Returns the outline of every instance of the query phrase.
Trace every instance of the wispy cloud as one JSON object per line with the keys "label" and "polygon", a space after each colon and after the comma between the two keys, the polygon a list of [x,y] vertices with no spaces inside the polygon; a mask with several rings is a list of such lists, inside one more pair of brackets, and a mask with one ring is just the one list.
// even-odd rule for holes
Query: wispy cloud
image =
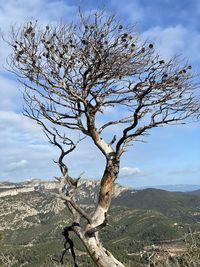
{"label": "wispy cloud", "polygon": [[194,30],[191,30],[187,28],[180,24],[177,25],[168,27],[163,27],[157,26],[149,29],[142,34],[143,39],[147,40],[152,41],[155,43],[155,47],[158,52],[164,57],[167,58],[172,57],[177,54],[180,55],[184,56],[184,58],[191,60],[195,62],[200,59],[200,54],[199,50],[200,42],[200,34]]}
{"label": "wispy cloud", "polygon": [[[1,154],[0,161],[1,179],[5,180],[12,176],[15,180],[19,178],[24,179],[28,177],[26,176],[46,178],[45,177],[51,178],[55,175],[58,175],[59,167],[52,161],[58,159],[59,154],[59,150],[48,143],[48,141],[38,125],[33,121],[23,116],[12,111],[0,111],[0,146]],[[85,140],[84,142],[80,143],[75,151],[67,157],[67,163],[70,170],[70,174],[77,176],[83,171],[85,171],[85,177],[96,177],[97,169],[101,170],[104,161],[102,156],[100,153],[90,140]],[[25,166],[23,157],[26,155],[26,160],[30,163]],[[20,168],[23,164],[24,168]]]}
{"label": "wispy cloud", "polygon": [[21,96],[21,95],[18,89],[17,89],[19,85],[18,84],[18,83],[10,79],[5,77],[2,75],[0,75],[0,95],[1,93],[0,102],[0,110],[7,111],[15,111],[20,108],[18,107],[21,102],[20,100]]}
{"label": "wispy cloud", "polygon": [[115,12],[133,23],[139,22],[144,18],[145,14],[145,10],[143,6],[141,4],[140,6],[140,1],[136,0],[132,1],[125,1],[111,0],[110,3],[111,7],[115,10]]}
{"label": "wispy cloud", "polygon": [[120,170],[119,178],[120,177],[128,177],[137,175],[141,173],[140,169],[136,167],[122,167]]}
{"label": "wispy cloud", "polygon": [[16,113],[12,111],[0,111],[0,117],[2,128],[4,123],[5,124],[12,126],[14,125],[22,129],[22,128],[26,130],[37,131],[40,129],[41,129],[37,124],[28,118],[24,116],[21,114]]}
{"label": "wispy cloud", "polygon": [[7,170],[8,172],[13,171],[20,169],[23,169],[28,165],[28,161],[24,159],[22,160],[21,160],[17,162],[11,162],[8,166]]}
{"label": "wispy cloud", "polygon": [[174,170],[168,172],[169,175],[181,175],[196,174],[200,174],[200,168],[195,166],[194,167],[188,166],[190,167],[181,168]]}

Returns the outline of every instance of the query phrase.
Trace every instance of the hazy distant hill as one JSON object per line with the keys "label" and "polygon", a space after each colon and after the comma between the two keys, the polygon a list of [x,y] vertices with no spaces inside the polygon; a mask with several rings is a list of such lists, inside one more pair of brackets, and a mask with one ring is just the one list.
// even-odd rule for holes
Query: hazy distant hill
{"label": "hazy distant hill", "polygon": [[144,189],[149,188],[160,189],[172,192],[189,192],[193,191],[200,190],[200,185],[196,185],[180,184],[177,184],[173,185],[162,185],[152,186],[138,187],[137,189],[141,190]]}

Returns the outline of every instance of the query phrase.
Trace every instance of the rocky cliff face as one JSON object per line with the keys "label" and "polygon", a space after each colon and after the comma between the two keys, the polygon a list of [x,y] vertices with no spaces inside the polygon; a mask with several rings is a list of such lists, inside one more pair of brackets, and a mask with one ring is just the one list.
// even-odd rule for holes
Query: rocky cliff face
{"label": "rocky cliff face", "polygon": [[[43,191],[54,190],[59,189],[59,183],[55,181],[46,181],[38,179],[34,179],[32,180],[27,182],[21,183],[12,183],[4,182],[0,183],[0,198],[3,197],[8,196],[12,196],[16,195],[20,193],[24,193],[38,191]],[[88,180],[84,179],[79,182],[79,186],[78,190],[81,195],[81,197],[86,198],[89,194],[94,200],[96,196],[99,188],[99,185],[100,181],[98,180]],[[119,184],[115,184],[113,195],[113,197],[117,197],[120,193],[127,189]]]}
{"label": "rocky cliff face", "polygon": [[[55,181],[44,181],[37,179],[27,182],[16,184],[6,183],[0,183],[0,230],[13,230],[23,228],[28,228],[42,224],[40,223],[45,223],[56,215],[58,217],[60,213],[67,212],[64,205],[63,201],[57,198],[54,193],[59,189],[59,183]],[[79,184],[77,195],[78,202],[85,206],[86,210],[91,204],[95,204],[98,198],[99,185],[99,181],[95,180],[82,180]],[[114,199],[127,189],[117,184],[116,184],[114,190],[113,195]],[[69,216],[66,216],[66,224],[69,219]]]}

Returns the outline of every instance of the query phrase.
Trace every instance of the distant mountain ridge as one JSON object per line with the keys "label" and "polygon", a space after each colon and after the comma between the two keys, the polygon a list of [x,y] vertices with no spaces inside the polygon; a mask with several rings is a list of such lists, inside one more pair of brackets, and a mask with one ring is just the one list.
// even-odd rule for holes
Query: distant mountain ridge
{"label": "distant mountain ridge", "polygon": [[162,185],[148,186],[136,187],[137,190],[141,190],[149,188],[158,189],[160,189],[172,192],[188,192],[200,190],[200,185],[186,184],[171,184],[167,185]]}
{"label": "distant mountain ridge", "polygon": [[[21,193],[25,193],[37,191],[42,192],[46,191],[51,190],[55,191],[59,189],[60,185],[59,184],[56,180],[52,180],[48,181],[48,180],[37,179],[33,179],[28,181],[16,183],[10,182],[0,182],[0,197],[11,196],[17,195]],[[79,181],[78,192],[78,199],[84,200],[85,198],[90,199],[96,199],[99,190],[100,180],[95,180],[83,179]],[[113,193],[113,197],[117,197],[122,192],[128,189],[118,184],[115,184]]]}
{"label": "distant mountain ridge", "polygon": [[[34,178],[32,179],[20,182],[0,181],[0,193],[4,190],[10,190],[10,189],[34,187],[41,185],[43,186],[47,189],[54,189],[59,187],[58,183],[54,180],[46,180],[38,178]],[[189,192],[196,191],[200,190],[200,185],[194,184],[167,184],[165,185],[154,185],[140,186],[132,187],[136,190],[142,190],[150,188],[157,189],[159,189],[171,192]],[[80,180],[80,185],[87,183],[96,185],[100,182],[99,180],[89,179],[84,179]],[[124,186],[119,184],[117,184],[120,188],[126,190],[124,189],[129,190],[131,187]]]}

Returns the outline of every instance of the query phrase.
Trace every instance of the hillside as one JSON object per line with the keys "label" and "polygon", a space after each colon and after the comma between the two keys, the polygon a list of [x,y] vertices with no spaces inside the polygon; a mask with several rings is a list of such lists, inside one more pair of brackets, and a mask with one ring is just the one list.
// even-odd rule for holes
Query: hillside
{"label": "hillside", "polygon": [[143,189],[145,190],[134,191],[128,190],[124,192],[117,198],[113,200],[113,204],[116,205],[124,206],[135,209],[139,209],[152,210],[160,212],[166,216],[168,216],[174,219],[182,222],[193,223],[198,223],[200,220],[200,194],[185,193],[179,192],[170,192],[158,189]]}
{"label": "hillside", "polygon": [[[187,231],[189,226],[195,229],[199,229],[199,223],[200,195],[194,195],[183,193],[175,193],[154,189],[147,189],[138,191],[126,189],[116,184],[115,189],[113,202],[108,217],[109,225],[100,233],[105,245],[124,262],[129,262],[136,259],[132,255],[139,252],[145,245],[176,240],[181,240]],[[50,182],[34,181],[25,184],[15,185],[15,188],[10,188],[7,183],[7,188],[1,188],[5,195],[0,197],[0,230],[3,236],[1,250],[5,253],[12,254],[25,266],[33,267],[40,266],[51,258],[59,259],[63,248],[63,239],[61,233],[63,228],[70,223],[70,215],[68,211],[61,200],[55,198],[54,193],[57,189],[57,185]],[[97,198],[98,186],[98,181],[88,181],[84,180],[80,185],[78,197],[79,201],[84,209],[91,211]],[[80,266],[93,266],[90,260],[85,254],[85,250],[79,242],[75,240],[77,250],[79,257]],[[29,191],[19,191],[13,195],[11,190],[16,190],[16,186],[18,189],[25,188]],[[71,258],[69,253],[65,261],[70,263]],[[30,188],[35,188],[31,192]]]}
{"label": "hillside", "polygon": [[189,193],[195,195],[200,195],[200,189],[198,190],[196,190]]}

